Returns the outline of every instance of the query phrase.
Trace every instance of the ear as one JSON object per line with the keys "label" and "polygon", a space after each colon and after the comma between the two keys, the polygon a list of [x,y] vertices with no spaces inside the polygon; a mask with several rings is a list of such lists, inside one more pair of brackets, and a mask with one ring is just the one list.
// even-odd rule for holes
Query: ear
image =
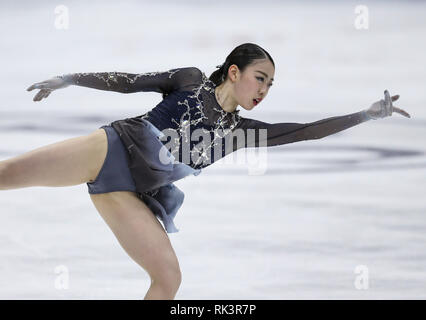
{"label": "ear", "polygon": [[239,77],[240,76],[240,72],[238,66],[234,64],[230,66],[228,70],[228,74],[230,78],[232,81],[236,81]]}

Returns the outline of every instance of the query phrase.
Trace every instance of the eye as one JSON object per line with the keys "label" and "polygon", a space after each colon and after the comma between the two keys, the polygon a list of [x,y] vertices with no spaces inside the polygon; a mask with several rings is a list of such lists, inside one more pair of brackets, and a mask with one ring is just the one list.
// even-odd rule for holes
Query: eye
{"label": "eye", "polygon": [[[259,80],[263,80],[261,81],[264,82],[264,78],[262,77],[255,77]],[[270,83],[272,84],[269,84],[269,88],[270,87],[274,84]]]}

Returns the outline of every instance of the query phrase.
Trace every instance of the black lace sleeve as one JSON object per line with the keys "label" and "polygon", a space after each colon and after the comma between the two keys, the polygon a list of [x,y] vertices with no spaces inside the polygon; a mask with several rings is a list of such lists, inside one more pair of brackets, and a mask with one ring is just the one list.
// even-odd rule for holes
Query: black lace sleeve
{"label": "black lace sleeve", "polygon": [[[266,129],[266,146],[273,146],[286,144],[306,140],[319,139],[331,135],[369,120],[369,118],[365,111],[358,112],[346,115],[332,117],[309,123],[273,123],[273,124],[251,119],[241,117],[241,121],[236,128],[244,129],[245,137],[251,137],[247,133],[247,129]],[[259,133],[259,130],[255,130],[254,139],[245,139],[245,145],[236,146],[237,149],[244,147],[258,147],[260,142],[265,146],[265,141]]]}
{"label": "black lace sleeve", "polygon": [[73,85],[82,86],[101,90],[112,91],[123,93],[132,93],[141,91],[146,92],[151,91],[165,94],[166,95],[176,90],[183,89],[192,85],[200,81],[201,77],[201,72],[198,68],[192,67],[178,68],[162,72],[154,72],[135,74],[131,73],[117,72],[74,73],[61,76],[68,82]]}

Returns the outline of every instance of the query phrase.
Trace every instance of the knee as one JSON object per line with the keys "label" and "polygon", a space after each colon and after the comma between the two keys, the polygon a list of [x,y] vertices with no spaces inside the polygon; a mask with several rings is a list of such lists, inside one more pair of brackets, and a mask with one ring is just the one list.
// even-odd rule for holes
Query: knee
{"label": "knee", "polygon": [[172,296],[174,296],[178,290],[180,286],[182,280],[182,276],[181,272],[179,268],[175,268],[173,269],[169,269],[157,274],[158,275],[152,276],[151,277],[151,285],[153,285],[161,287],[163,291],[167,293]]}

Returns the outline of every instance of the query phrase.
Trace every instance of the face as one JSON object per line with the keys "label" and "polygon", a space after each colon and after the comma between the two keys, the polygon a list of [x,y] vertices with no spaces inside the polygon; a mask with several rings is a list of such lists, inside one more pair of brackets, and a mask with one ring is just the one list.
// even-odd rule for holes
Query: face
{"label": "face", "polygon": [[269,59],[263,59],[257,61],[246,67],[246,69],[241,73],[236,65],[229,67],[231,72],[233,67],[236,71],[233,75],[235,80],[234,82],[234,98],[241,107],[247,110],[251,110],[260,103],[255,102],[254,99],[259,99],[264,100],[273,82],[275,69],[272,63]]}

